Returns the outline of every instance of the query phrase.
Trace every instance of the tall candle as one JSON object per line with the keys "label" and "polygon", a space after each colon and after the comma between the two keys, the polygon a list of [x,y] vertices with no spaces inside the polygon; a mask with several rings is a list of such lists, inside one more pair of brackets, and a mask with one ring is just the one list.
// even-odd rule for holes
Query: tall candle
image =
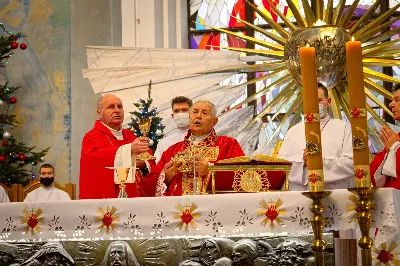
{"label": "tall candle", "polygon": [[316,68],[316,55],[315,48],[306,46],[300,48],[300,55],[301,73],[303,101],[303,108],[305,120],[305,128],[307,160],[308,178],[308,186],[310,192],[324,191],[324,182],[323,169],[322,152],[320,128],[320,123],[318,103],[317,73]]}
{"label": "tall candle", "polygon": [[346,43],[347,74],[348,82],[348,89],[350,97],[350,117],[353,139],[353,151],[354,163],[355,187],[371,187],[371,182],[369,164],[369,154],[367,128],[367,119],[365,103],[364,78],[363,72],[362,53],[361,42],[353,40]]}

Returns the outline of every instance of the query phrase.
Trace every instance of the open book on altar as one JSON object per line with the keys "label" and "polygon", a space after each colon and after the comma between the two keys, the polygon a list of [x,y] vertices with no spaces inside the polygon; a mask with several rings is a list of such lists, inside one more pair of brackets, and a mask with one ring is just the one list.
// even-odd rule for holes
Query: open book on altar
{"label": "open book on altar", "polygon": [[261,154],[254,154],[256,155],[248,156],[244,156],[233,158],[221,160],[215,163],[215,165],[235,165],[239,164],[244,165],[291,165],[292,163],[286,160]]}

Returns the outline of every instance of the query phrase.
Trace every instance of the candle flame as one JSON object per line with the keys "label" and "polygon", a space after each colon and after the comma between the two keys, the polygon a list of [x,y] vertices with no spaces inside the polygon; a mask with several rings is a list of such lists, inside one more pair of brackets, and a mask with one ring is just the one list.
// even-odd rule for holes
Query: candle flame
{"label": "candle flame", "polygon": [[309,42],[308,44],[307,42],[306,47],[310,47]]}
{"label": "candle flame", "polygon": [[355,41],[355,38],[353,37],[351,37],[351,41]]}
{"label": "candle flame", "polygon": [[326,25],[326,23],[320,19],[319,19],[312,25],[315,26],[321,26]]}

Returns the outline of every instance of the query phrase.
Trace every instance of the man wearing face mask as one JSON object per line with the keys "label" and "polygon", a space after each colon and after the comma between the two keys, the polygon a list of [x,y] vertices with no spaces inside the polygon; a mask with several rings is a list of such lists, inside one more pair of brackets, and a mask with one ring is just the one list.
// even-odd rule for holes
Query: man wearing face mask
{"label": "man wearing face mask", "polygon": [[55,188],[54,184],[53,184],[55,176],[53,166],[49,164],[44,164],[40,167],[39,172],[40,182],[42,186],[36,189],[29,193],[24,200],[24,202],[33,202],[54,201],[60,201],[71,200],[69,196],[65,191]]}
{"label": "man wearing face mask", "polygon": [[156,163],[158,163],[164,151],[174,144],[181,141],[186,135],[188,131],[189,127],[189,117],[190,109],[192,105],[192,100],[186,97],[182,96],[174,97],[171,102],[172,112],[171,116],[176,124],[177,128],[173,134],[169,135],[164,138],[158,143],[157,148],[154,155],[156,158]]}
{"label": "man wearing face mask", "polygon": [[[354,172],[351,129],[350,125],[343,121],[338,119],[332,119],[328,113],[328,107],[332,101],[328,95],[328,90],[319,82],[318,89],[319,109],[322,149],[325,190],[352,188]],[[288,130],[281,148],[278,154],[279,157],[292,162],[292,167],[289,176],[289,190],[303,191],[308,189],[307,164],[307,156],[305,152],[306,143],[305,136],[305,126],[303,121]]]}

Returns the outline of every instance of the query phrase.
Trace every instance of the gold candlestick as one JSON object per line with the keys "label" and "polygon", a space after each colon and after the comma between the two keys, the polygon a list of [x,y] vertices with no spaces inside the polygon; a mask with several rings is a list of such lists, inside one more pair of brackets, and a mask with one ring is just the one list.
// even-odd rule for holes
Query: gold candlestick
{"label": "gold candlestick", "polygon": [[326,197],[331,194],[331,191],[321,191],[319,192],[303,192],[302,195],[303,195],[313,200],[313,201],[310,207],[310,211],[314,214],[313,215],[310,222],[312,226],[314,235],[314,240],[312,244],[312,248],[314,252],[315,262],[315,266],[324,266],[324,253],[326,246],[326,242],[322,239],[325,226],[325,219],[323,215],[324,207],[321,201]]}
{"label": "gold candlestick", "polygon": [[369,235],[370,230],[371,226],[372,216],[371,212],[372,204],[371,202],[373,193],[378,189],[374,188],[359,187],[361,188],[353,188],[347,189],[352,193],[359,196],[359,199],[356,207],[358,211],[357,215],[357,219],[360,229],[362,236],[358,242],[358,246],[361,248],[362,262],[362,266],[372,266],[372,258],[371,249],[373,245],[373,239]]}

